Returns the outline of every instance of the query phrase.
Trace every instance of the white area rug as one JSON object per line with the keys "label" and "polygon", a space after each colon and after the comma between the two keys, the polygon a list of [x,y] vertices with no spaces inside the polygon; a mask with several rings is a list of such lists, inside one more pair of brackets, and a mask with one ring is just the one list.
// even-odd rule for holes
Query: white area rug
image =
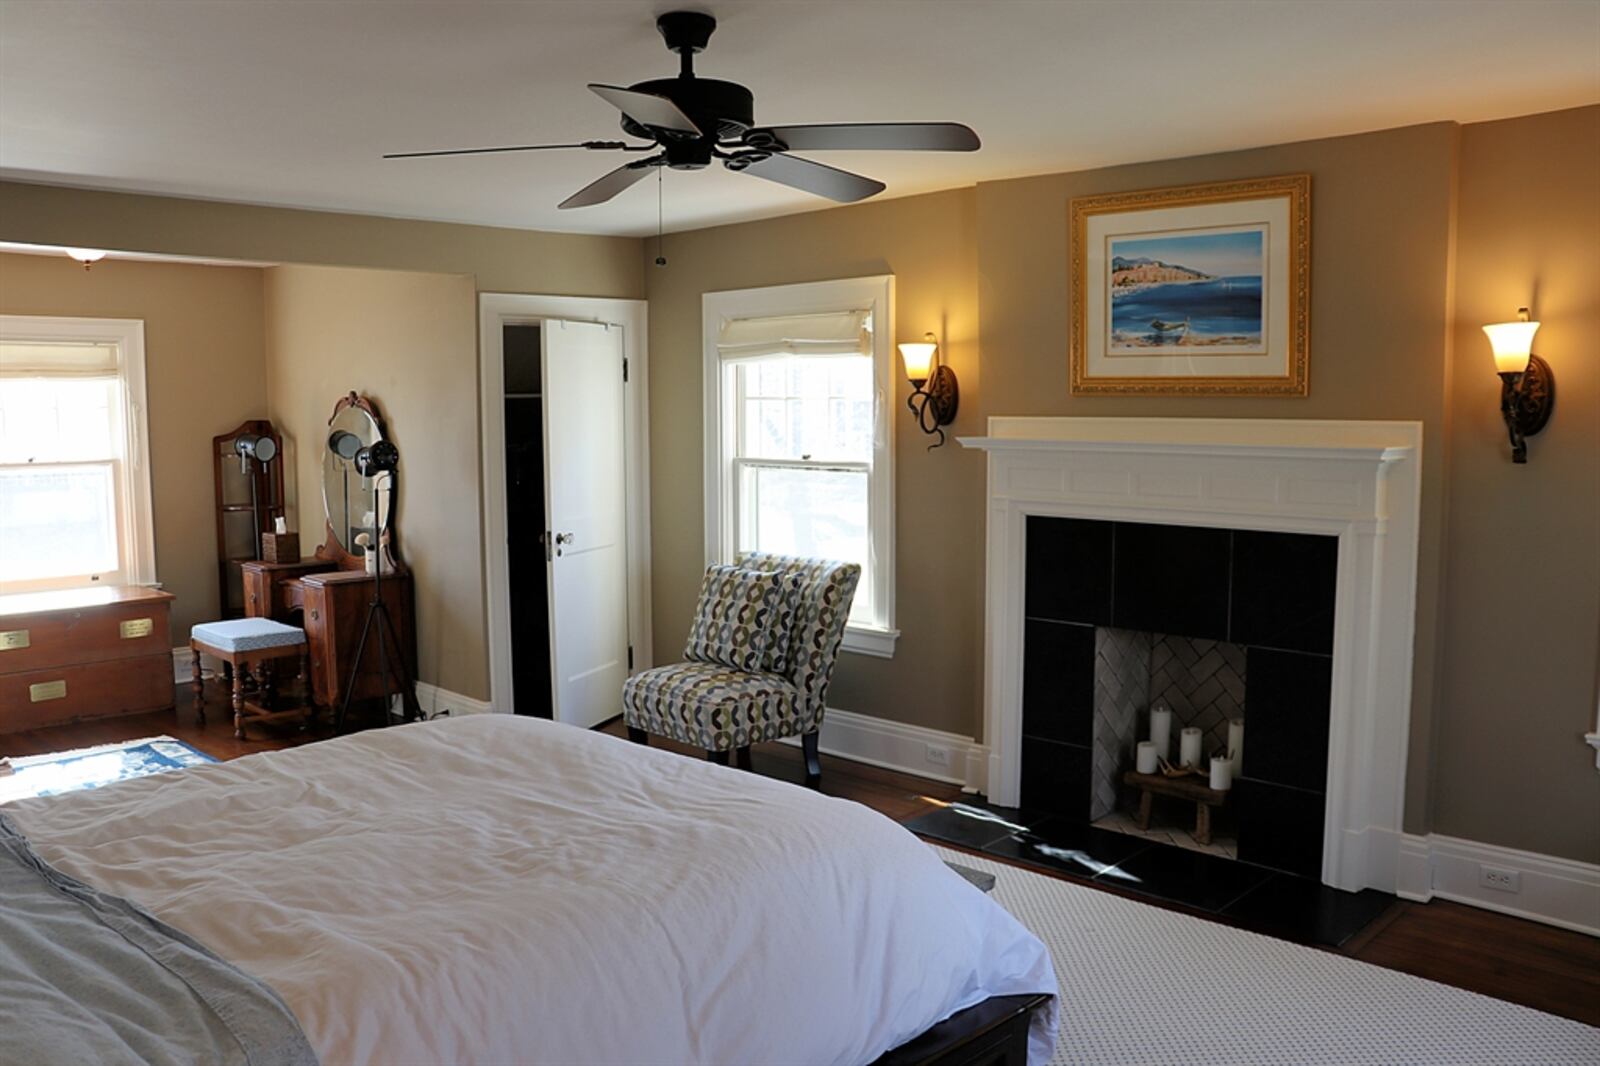
{"label": "white area rug", "polygon": [[1049,946],[1062,988],[1061,1032],[1052,1063],[1169,1066],[1289,1066],[1295,1064],[1462,1066],[1592,1066],[1600,1065],[1600,1029],[1506,1002],[1340,956],[1169,911],[968,854],[931,845],[942,858],[997,876],[992,896]]}

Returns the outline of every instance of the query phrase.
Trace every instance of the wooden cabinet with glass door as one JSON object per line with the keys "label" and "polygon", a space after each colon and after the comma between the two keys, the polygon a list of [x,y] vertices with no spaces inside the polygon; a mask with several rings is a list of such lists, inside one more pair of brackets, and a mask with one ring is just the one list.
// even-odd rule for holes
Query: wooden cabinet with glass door
{"label": "wooden cabinet with glass door", "polygon": [[220,618],[238,618],[248,613],[269,614],[269,611],[250,612],[240,564],[261,559],[261,534],[272,531],[275,519],[284,515],[283,462],[281,455],[281,438],[269,420],[249,420],[227,433],[214,437],[212,450],[216,507],[216,529],[219,576]]}

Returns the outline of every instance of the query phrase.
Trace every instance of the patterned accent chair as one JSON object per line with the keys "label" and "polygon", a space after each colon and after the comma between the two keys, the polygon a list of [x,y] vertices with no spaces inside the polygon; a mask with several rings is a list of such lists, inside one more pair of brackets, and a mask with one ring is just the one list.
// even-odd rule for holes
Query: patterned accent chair
{"label": "patterned accent chair", "polygon": [[[689,661],[656,668],[630,677],[623,689],[624,717],[631,740],[645,744],[652,733],[705,749],[711,760],[726,764],[732,751],[740,767],[750,769],[750,744],[799,735],[802,739],[809,785],[820,781],[819,735],[828,687],[862,568],[857,564],[765,554],[746,554],[736,563],[741,569],[778,573],[798,579],[791,608],[777,613],[772,620],[779,626],[789,624],[789,640],[772,642],[782,649],[778,672],[750,672],[714,662]],[[697,636],[692,633],[687,657],[694,654]],[[702,614],[708,590],[702,589]]]}

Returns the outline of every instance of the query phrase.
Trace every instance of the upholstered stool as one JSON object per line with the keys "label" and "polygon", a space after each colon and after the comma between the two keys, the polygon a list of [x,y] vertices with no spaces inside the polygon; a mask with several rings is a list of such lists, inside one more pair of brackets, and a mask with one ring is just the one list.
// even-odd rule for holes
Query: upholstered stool
{"label": "upholstered stool", "polygon": [[[308,723],[315,720],[315,705],[308,700],[304,705],[274,710],[271,706],[274,694],[273,665],[277,660],[292,659],[297,661],[299,675],[309,691],[309,647],[304,630],[264,618],[253,617],[194,625],[191,631],[192,670],[194,701],[199,721],[204,721],[201,654],[206,652],[231,667],[234,737],[244,740],[246,718],[267,721],[298,716]],[[259,689],[265,704],[245,700],[245,675],[252,667],[256,667]]]}

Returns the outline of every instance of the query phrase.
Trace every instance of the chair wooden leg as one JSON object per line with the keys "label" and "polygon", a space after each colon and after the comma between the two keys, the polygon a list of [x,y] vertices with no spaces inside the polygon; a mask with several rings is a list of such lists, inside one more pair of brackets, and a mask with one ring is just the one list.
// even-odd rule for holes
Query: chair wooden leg
{"label": "chair wooden leg", "polygon": [[708,760],[723,766],[729,765],[730,759],[730,752],[726,750],[714,751],[716,750],[707,750],[707,756]]}
{"label": "chair wooden leg", "polygon": [[198,648],[191,646],[192,666],[192,687],[193,699],[197,722],[203,725],[205,721],[202,662],[202,656]]}
{"label": "chair wooden leg", "polygon": [[738,768],[748,771],[752,770],[752,759],[750,745],[746,745],[735,749],[735,762]]}
{"label": "chair wooden leg", "polygon": [[629,740],[637,744],[648,746],[649,742],[649,735],[646,730],[629,725],[627,728],[627,735]]}
{"label": "chair wooden leg", "polygon": [[244,720],[244,695],[245,671],[237,666],[233,669],[231,698],[234,720],[234,735],[236,739],[245,739]]}
{"label": "chair wooden leg", "polygon": [[802,735],[802,744],[806,769],[806,784],[814,787],[820,783],[821,769],[819,747],[819,732],[815,731]]}

